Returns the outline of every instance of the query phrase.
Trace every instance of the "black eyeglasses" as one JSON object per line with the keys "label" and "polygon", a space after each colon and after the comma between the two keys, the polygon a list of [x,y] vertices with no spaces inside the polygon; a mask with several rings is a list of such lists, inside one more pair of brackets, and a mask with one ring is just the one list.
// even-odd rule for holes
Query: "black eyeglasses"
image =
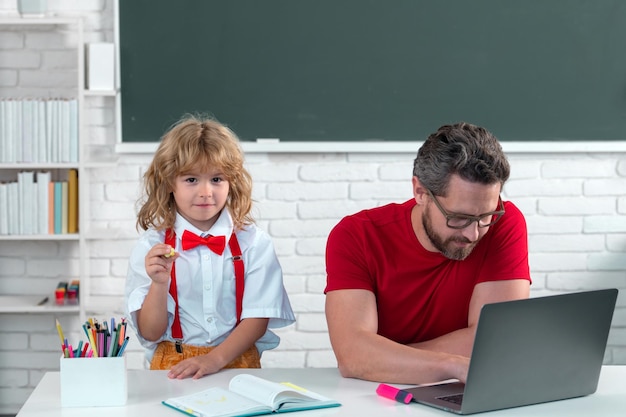
{"label": "black eyeglasses", "polygon": [[444,209],[431,191],[427,190],[429,195],[441,213],[443,214],[446,219],[446,224],[449,228],[456,229],[463,229],[475,222],[477,222],[478,226],[482,228],[491,226],[497,222],[505,213],[503,202],[500,196],[499,199],[499,210],[482,214],[478,216],[474,216],[462,214],[450,214]]}

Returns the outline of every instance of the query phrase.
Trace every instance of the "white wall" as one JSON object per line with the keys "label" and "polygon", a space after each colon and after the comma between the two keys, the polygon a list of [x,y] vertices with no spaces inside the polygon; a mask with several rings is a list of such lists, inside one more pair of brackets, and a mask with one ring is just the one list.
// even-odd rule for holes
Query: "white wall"
{"label": "white wall", "polygon": [[[417,142],[413,151],[392,153],[247,153],[247,165],[254,178],[255,213],[259,225],[272,235],[285,273],[284,279],[297,317],[297,324],[278,332],[282,339],[280,347],[263,355],[263,365],[267,367],[323,367],[336,365],[327,334],[324,312],[324,249],[327,233],[341,217],[361,209],[410,198],[412,162],[418,147]],[[527,216],[533,281],[532,296],[604,287],[626,288],[626,152],[534,152],[530,149],[508,151],[513,173],[504,190],[503,197],[514,201]],[[120,314],[128,255],[136,237],[134,216],[141,175],[151,158],[149,154],[115,154],[114,98],[89,98],[86,113],[89,124],[86,141],[91,154],[115,162],[90,171],[90,211],[86,213],[93,228],[106,227],[114,231],[112,237],[94,239],[90,244],[92,282],[90,294],[94,300],[108,300],[115,308],[102,309],[102,318]],[[0,314],[0,413],[16,413],[46,371],[58,370],[58,338],[52,316]],[[77,267],[76,245],[71,243],[17,242],[0,246],[0,279],[20,274],[30,277],[43,276],[53,283]],[[50,9],[62,15],[80,15],[85,17],[86,41],[113,41],[112,0],[48,0]],[[0,88],[16,88],[19,59],[27,43],[47,41],[33,37],[23,44],[6,46],[8,34],[0,34]],[[619,297],[605,361],[614,364],[626,364],[626,292]],[[135,344],[130,345],[128,353],[130,368],[143,367],[141,348]],[[76,317],[65,316],[61,318],[64,329],[81,329]],[[0,0],[0,13],[15,13],[15,0]]]}

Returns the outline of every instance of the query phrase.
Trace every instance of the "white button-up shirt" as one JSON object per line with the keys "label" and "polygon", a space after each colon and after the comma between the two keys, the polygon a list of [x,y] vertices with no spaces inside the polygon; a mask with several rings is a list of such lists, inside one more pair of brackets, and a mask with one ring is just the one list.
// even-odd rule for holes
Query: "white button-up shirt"
{"label": "white button-up shirt", "polygon": [[[232,332],[236,324],[235,275],[231,252],[227,242],[223,255],[218,255],[204,245],[185,251],[181,248],[181,237],[184,231],[188,230],[200,236],[212,235],[217,236],[224,235],[228,241],[233,230],[232,218],[226,208],[209,231],[200,231],[178,214],[175,222],[176,242],[175,250],[180,254],[176,261],[176,277],[178,293],[179,311],[184,343],[202,346],[217,346]],[[242,253],[245,271],[245,285],[241,318],[270,318],[268,330],[256,343],[259,352],[277,347],[280,338],[269,329],[287,326],[295,322],[295,317],[283,284],[282,271],[269,235],[252,224],[237,232],[237,237]],[[126,314],[132,327],[137,330],[136,313],[141,307],[152,282],[145,269],[145,256],[155,244],[164,242],[165,232],[149,229],[142,234],[131,254],[126,284]],[[172,340],[171,331],[175,307],[174,299],[169,294],[167,305],[169,321],[167,332],[156,342],[146,340],[136,331],[139,340],[146,349],[146,358],[150,360],[159,341]]]}

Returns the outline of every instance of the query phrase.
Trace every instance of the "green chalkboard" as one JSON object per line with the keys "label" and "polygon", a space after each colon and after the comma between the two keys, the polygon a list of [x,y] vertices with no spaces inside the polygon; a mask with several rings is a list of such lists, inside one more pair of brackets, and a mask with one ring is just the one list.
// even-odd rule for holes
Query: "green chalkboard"
{"label": "green chalkboard", "polygon": [[122,134],[124,142],[156,142],[169,126],[187,112],[210,114],[232,128],[243,140],[278,138],[282,141],[419,141],[442,124],[463,120],[485,126],[504,141],[626,140],[626,0],[163,0],[123,0],[119,2]]}

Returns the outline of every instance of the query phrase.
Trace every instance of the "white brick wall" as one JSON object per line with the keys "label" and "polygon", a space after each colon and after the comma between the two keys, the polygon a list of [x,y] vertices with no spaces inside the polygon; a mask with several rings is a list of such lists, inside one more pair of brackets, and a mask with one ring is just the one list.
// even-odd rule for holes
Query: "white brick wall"
{"label": "white brick wall", "polygon": [[[296,325],[277,331],[283,341],[277,349],[264,354],[263,365],[267,367],[323,367],[336,365],[327,334],[324,312],[324,250],[327,233],[341,217],[361,209],[411,198],[410,176],[415,152],[391,154],[345,153],[247,154],[247,165],[254,178],[255,215],[259,225],[272,235],[285,275],[285,283],[297,317]],[[533,280],[532,296],[604,287],[626,288],[626,153],[535,153],[511,152],[512,175],[504,190],[504,198],[513,200],[527,216]],[[93,228],[110,228],[116,232],[109,238],[90,241],[91,296],[108,300],[115,307],[101,312],[103,318],[120,314],[128,255],[135,238],[135,201],[138,196],[141,175],[152,155],[115,155],[114,99],[105,97],[88,98],[85,115],[90,122],[86,140],[90,154],[117,160],[112,165],[90,170],[90,212],[86,213]],[[0,413],[16,413],[46,371],[58,369],[58,338],[52,316],[0,314]],[[28,292],[41,285],[55,285],[60,276],[75,274],[78,268],[76,245],[69,242],[17,242],[0,245],[0,290],[4,293]],[[56,45],[63,40],[34,35],[25,38],[4,31],[0,35],[0,89],[17,88],[20,82],[28,83],[28,91],[38,85],[47,86],[65,82],[67,57]],[[87,41],[113,41],[112,0],[48,0],[50,9],[69,16],[84,15]],[[605,363],[626,364],[626,296],[625,292],[619,297]],[[80,324],[75,316],[61,316],[61,322],[69,336],[79,337]],[[128,348],[129,367],[143,367],[142,351],[135,341]],[[27,70],[40,64],[56,69],[51,79],[42,80]],[[15,12],[15,0],[0,0],[0,13]],[[7,278],[14,275],[24,276],[18,284]]]}

